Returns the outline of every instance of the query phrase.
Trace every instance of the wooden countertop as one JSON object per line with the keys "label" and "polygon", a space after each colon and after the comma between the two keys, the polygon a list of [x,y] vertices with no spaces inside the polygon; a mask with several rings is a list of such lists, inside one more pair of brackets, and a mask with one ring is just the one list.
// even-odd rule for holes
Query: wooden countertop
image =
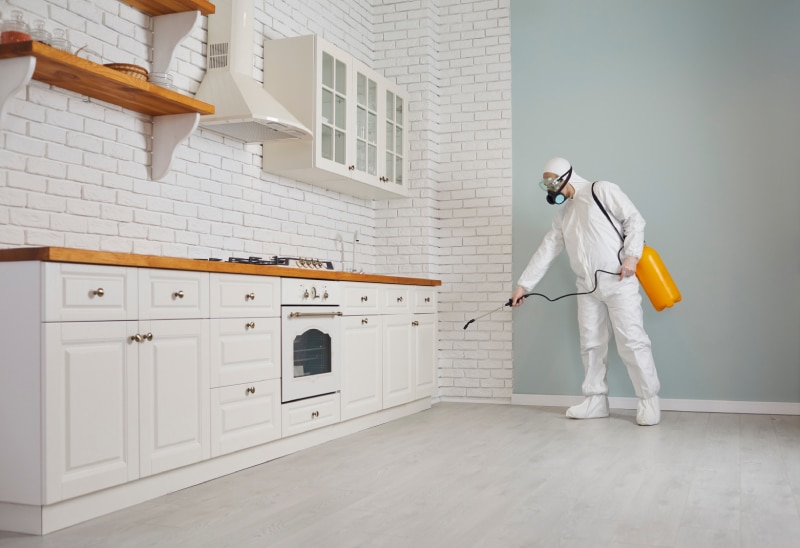
{"label": "wooden countertop", "polygon": [[397,284],[427,286],[441,286],[441,280],[343,272],[327,270],[312,270],[279,266],[265,266],[180,258],[85,250],[55,247],[0,249],[0,262],[21,261],[34,261],[57,262],[139,267],[180,270],[244,274],[284,277]]}

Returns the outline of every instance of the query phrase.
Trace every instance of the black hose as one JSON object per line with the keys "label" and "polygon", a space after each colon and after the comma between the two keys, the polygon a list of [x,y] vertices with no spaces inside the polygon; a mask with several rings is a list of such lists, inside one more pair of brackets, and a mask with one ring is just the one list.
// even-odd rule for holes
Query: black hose
{"label": "black hose", "polygon": [[[594,272],[594,287],[591,291],[585,292],[578,292],[566,294],[555,298],[551,298],[543,294],[534,292],[528,293],[519,298],[525,298],[533,296],[539,296],[551,302],[555,302],[566,297],[574,296],[587,295],[595,292],[598,286],[598,279],[597,281],[598,272],[602,272],[608,274],[618,276],[620,272],[612,272],[599,269]],[[470,319],[462,328],[466,331],[467,327],[481,317]],[[509,298],[508,302],[498,308],[490,313],[503,308],[506,306],[512,306],[512,300]]]}

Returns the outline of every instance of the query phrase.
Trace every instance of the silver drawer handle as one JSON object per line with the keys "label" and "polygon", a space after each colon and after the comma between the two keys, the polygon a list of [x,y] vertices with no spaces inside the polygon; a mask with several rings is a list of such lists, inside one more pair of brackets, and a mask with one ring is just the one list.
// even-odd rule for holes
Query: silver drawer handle
{"label": "silver drawer handle", "polygon": [[184,293],[181,289],[173,294],[173,298],[180,298],[180,299],[184,298]]}
{"label": "silver drawer handle", "polygon": [[255,298],[255,294],[252,292],[246,295],[246,300],[254,300]]}
{"label": "silver drawer handle", "polygon": [[328,317],[343,316],[343,313],[339,311],[335,312],[315,313],[291,312],[288,316],[289,318],[312,317]]}
{"label": "silver drawer handle", "polygon": [[92,291],[91,294],[98,297],[103,297],[104,295],[104,289],[101,287],[96,290]]}
{"label": "silver drawer handle", "polygon": [[250,323],[245,324],[246,330],[247,328],[251,329],[254,329],[255,327],[255,323],[251,321]]}

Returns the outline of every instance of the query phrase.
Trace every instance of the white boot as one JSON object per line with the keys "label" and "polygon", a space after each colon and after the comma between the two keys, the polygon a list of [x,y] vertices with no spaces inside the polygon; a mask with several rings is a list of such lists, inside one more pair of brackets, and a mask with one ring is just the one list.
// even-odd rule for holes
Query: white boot
{"label": "white boot", "polygon": [[636,419],[638,424],[644,426],[660,424],[660,404],[658,396],[652,396],[654,397],[639,400]]}
{"label": "white boot", "polygon": [[608,400],[606,395],[593,395],[585,398],[583,402],[577,405],[570,407],[566,412],[567,418],[578,419],[604,418],[609,416]]}

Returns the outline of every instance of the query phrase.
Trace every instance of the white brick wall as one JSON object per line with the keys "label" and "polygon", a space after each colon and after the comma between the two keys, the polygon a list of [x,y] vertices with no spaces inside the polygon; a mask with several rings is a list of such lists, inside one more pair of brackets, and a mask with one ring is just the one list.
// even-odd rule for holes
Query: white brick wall
{"label": "white brick wall", "polygon": [[[12,102],[0,136],[0,247],[50,245],[182,257],[283,254],[314,256],[350,264],[352,232],[359,231],[358,266],[373,272],[442,278],[440,314],[440,393],[442,397],[508,401],[511,391],[511,316],[506,310],[462,330],[465,321],[501,304],[511,291],[511,156],[509,0],[256,0],[254,78],[263,79],[261,34],[272,39],[315,32],[405,87],[410,93],[410,199],[368,202],[262,172],[260,145],[246,145],[200,129],[177,149],[170,174],[161,182],[149,181],[151,118],[34,81]],[[102,62],[148,63],[150,18],[118,0],[0,0],[3,18],[13,9],[23,10],[28,20],[45,19],[49,27],[66,26],[74,47],[84,46],[102,55]],[[205,20],[180,47],[171,67],[178,89],[192,95],[205,71]],[[344,246],[333,235],[342,234]]]}

